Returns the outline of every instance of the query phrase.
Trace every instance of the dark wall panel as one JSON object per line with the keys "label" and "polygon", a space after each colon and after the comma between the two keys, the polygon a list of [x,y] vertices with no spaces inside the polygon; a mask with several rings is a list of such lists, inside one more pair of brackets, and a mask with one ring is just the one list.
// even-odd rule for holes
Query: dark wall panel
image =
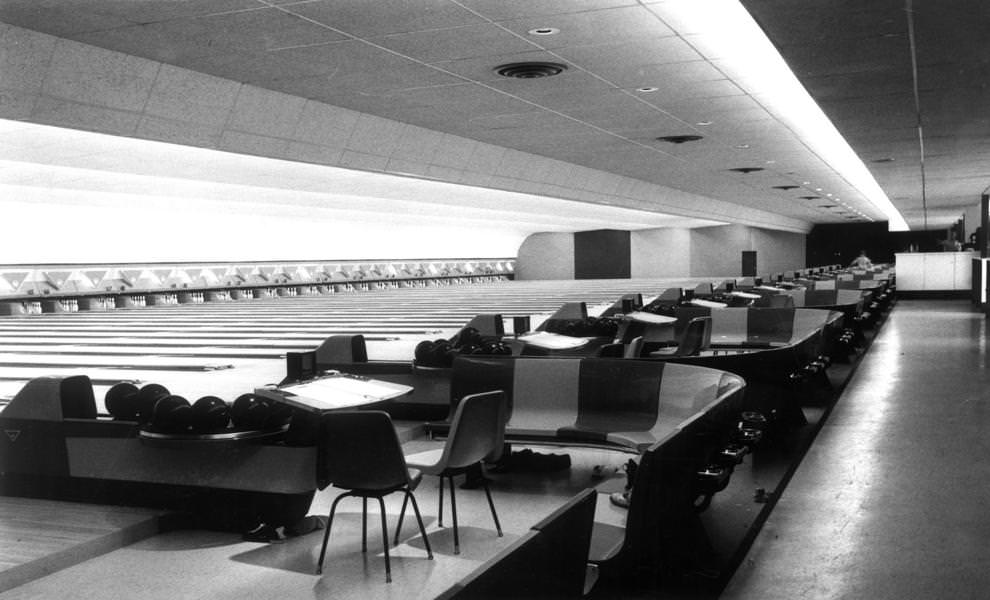
{"label": "dark wall panel", "polygon": [[807,266],[816,266],[830,264],[839,264],[848,265],[863,249],[874,262],[893,262],[895,252],[906,252],[913,247],[919,251],[935,251],[939,249],[938,241],[946,236],[945,230],[929,231],[889,232],[887,222],[878,223],[861,223],[816,225],[807,238]]}
{"label": "dark wall panel", "polygon": [[607,279],[631,277],[631,244],[629,231],[609,230],[597,230],[574,233],[574,268],[575,279]]}

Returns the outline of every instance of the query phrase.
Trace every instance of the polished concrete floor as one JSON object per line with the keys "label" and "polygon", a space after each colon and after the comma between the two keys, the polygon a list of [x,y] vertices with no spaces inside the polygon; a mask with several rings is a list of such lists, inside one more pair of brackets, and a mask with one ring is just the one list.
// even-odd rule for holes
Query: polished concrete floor
{"label": "polished concrete floor", "polygon": [[966,301],[901,301],[897,304],[743,562],[721,597],[727,599],[822,599],[990,598],[990,432],[990,374],[987,367],[987,320]]}

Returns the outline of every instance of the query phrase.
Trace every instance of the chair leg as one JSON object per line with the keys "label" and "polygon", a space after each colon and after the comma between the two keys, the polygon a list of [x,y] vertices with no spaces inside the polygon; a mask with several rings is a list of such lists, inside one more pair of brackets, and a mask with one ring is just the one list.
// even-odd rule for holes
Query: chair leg
{"label": "chair leg", "polygon": [[454,539],[454,554],[459,555],[459,544],[458,525],[456,509],[455,488],[453,476],[449,476],[449,483],[451,499],[451,510],[453,523]]}
{"label": "chair leg", "polygon": [[[411,491],[406,491],[407,498],[411,498],[414,511],[419,527],[423,541],[428,553],[428,558],[432,560],[433,556],[432,550],[428,539],[418,506],[417,502]],[[404,504],[405,506],[405,499]]]}
{"label": "chair leg", "polygon": [[380,511],[382,530],[382,538],[385,557],[386,573],[386,583],[391,583],[392,580],[390,566],[389,543],[389,537],[387,531],[386,513],[383,498],[377,497],[380,505]]}
{"label": "chair leg", "polygon": [[406,490],[402,506],[396,528],[394,539],[394,545],[397,546],[399,542],[399,538],[408,500],[411,493],[410,491]]}
{"label": "chair leg", "polygon": [[332,504],[328,519],[328,521],[316,570],[316,574],[322,574],[322,568],[324,563],[325,555],[335,512],[338,503],[346,494],[337,497]]}
{"label": "chair leg", "polygon": [[487,480],[483,480],[483,485],[484,489],[497,531],[499,537],[503,537],[503,533],[496,512],[490,492],[489,486]]}
{"label": "chair leg", "polygon": [[362,552],[367,552],[367,498],[365,497],[363,498],[362,527]]}
{"label": "chair leg", "polygon": [[438,527],[444,527],[443,522],[443,514],[444,492],[444,477],[440,475],[439,482],[439,497],[438,520]]}

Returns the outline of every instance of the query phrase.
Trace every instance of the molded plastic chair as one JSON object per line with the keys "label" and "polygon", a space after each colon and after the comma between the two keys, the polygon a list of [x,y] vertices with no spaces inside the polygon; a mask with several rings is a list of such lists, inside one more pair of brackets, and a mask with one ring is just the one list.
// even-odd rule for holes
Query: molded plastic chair
{"label": "molded plastic chair", "polygon": [[644,339],[643,336],[639,336],[632,339],[624,348],[622,358],[638,358],[641,354],[644,343]]}
{"label": "molded plastic chair", "polygon": [[[465,396],[458,405],[453,417],[449,433],[443,449],[409,457],[409,465],[429,475],[440,476],[438,524],[443,527],[443,497],[444,479],[448,479],[454,532],[454,554],[459,554],[459,542],[455,492],[453,477],[466,472],[483,461],[496,461],[503,450],[506,408],[506,399],[503,390],[498,390]],[[490,492],[487,479],[482,476],[481,480],[499,537],[503,535]],[[400,529],[405,510],[405,501],[399,519]],[[435,462],[427,463],[437,455]]]}
{"label": "molded plastic chair", "polygon": [[682,334],[677,346],[669,349],[664,348],[650,353],[650,356],[660,357],[665,356],[689,356],[696,355],[710,346],[711,339],[712,323],[711,317],[696,317],[691,319]]}
{"label": "molded plastic chair", "polygon": [[359,497],[363,499],[362,528],[362,553],[367,551],[367,498],[377,498],[380,506],[386,567],[386,582],[391,582],[388,535],[383,497],[393,492],[402,491],[405,495],[403,510],[407,501],[411,498],[429,560],[433,555],[413,492],[423,477],[420,472],[407,466],[392,421],[387,413],[380,411],[336,411],[325,414],[321,420],[322,436],[318,467],[318,480],[322,486],[328,483],[348,491],[339,495],[332,504],[317,567],[317,574],[321,574],[337,503],[347,496]]}

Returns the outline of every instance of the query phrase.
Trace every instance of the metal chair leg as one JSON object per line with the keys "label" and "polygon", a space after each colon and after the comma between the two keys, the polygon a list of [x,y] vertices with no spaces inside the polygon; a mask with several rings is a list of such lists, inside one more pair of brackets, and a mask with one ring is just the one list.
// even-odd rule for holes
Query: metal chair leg
{"label": "metal chair leg", "polygon": [[418,506],[417,502],[413,494],[407,491],[407,497],[412,499],[412,503],[414,511],[419,527],[423,541],[428,553],[428,558],[432,560],[433,556],[432,550],[425,529]]}
{"label": "metal chair leg", "polygon": [[497,531],[499,537],[503,537],[503,533],[496,512],[490,492],[489,486],[486,479],[483,482],[483,487],[486,494],[487,499],[495,524]]}
{"label": "metal chair leg", "polygon": [[439,480],[439,497],[438,520],[438,527],[444,527],[443,522],[443,514],[444,492],[444,477],[440,475]]}
{"label": "metal chair leg", "polygon": [[362,552],[367,552],[367,499],[365,496],[362,500],[363,505],[362,520]]}
{"label": "metal chair leg", "polygon": [[397,546],[399,542],[399,538],[408,500],[411,493],[409,490],[405,490],[405,494],[402,506],[396,528],[394,539],[394,545]]}
{"label": "metal chair leg", "polygon": [[337,497],[333,503],[329,514],[328,521],[318,562],[316,572],[318,575],[322,574],[322,568],[324,563],[325,555],[335,512],[338,503],[346,494]]}
{"label": "metal chair leg", "polygon": [[456,509],[455,487],[452,475],[449,479],[449,483],[451,499],[451,510],[453,523],[454,539],[454,553],[455,555],[459,554],[459,544],[458,525]]}
{"label": "metal chair leg", "polygon": [[387,527],[385,505],[382,497],[377,497],[380,505],[380,511],[382,530],[382,538],[385,557],[386,571],[386,583],[391,583],[390,557],[389,552],[389,537],[387,531]]}

